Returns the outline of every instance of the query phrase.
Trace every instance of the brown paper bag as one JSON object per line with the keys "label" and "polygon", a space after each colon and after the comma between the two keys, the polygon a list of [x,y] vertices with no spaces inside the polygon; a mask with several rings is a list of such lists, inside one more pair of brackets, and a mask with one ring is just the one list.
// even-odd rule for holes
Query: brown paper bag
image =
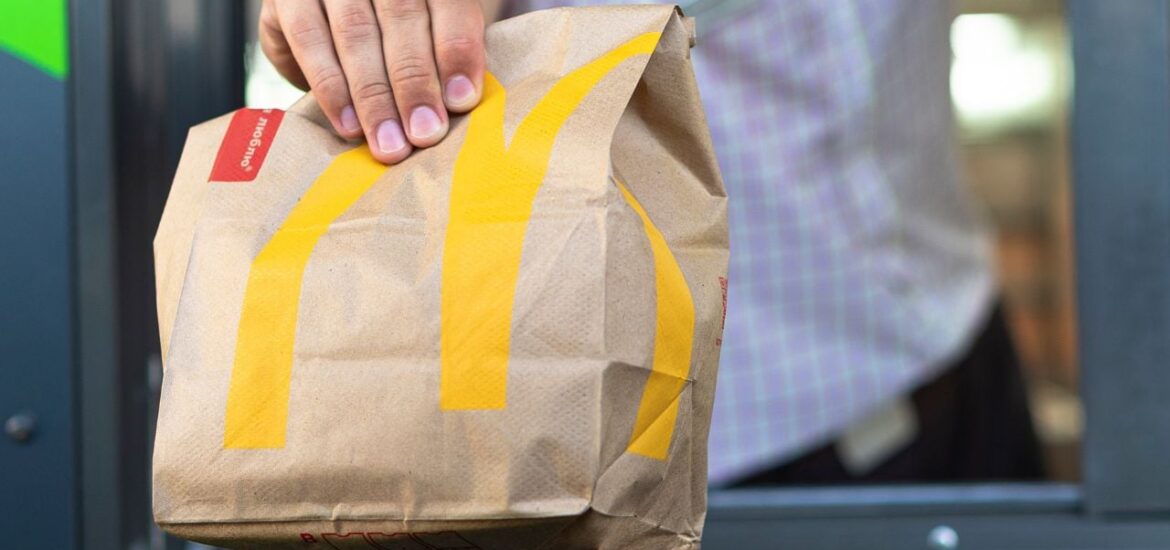
{"label": "brown paper bag", "polygon": [[191,131],[155,242],[160,330],[166,367],[154,457],[154,515],[163,529],[182,537],[228,547],[435,549],[600,548],[697,548],[706,507],[706,446],[722,327],[728,253],[725,196],[689,62],[690,26],[671,6],[562,9],[534,13],[496,24],[488,31],[488,76],[483,104],[467,117],[453,117],[449,138],[389,169],[373,161],[366,148],[337,139],[313,102],[305,99],[288,112],[245,110],[204,123]]}

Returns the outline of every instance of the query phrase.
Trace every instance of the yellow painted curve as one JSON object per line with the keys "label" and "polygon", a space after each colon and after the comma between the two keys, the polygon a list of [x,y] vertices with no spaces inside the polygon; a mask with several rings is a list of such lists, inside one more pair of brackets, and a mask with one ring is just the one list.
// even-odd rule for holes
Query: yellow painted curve
{"label": "yellow painted curve", "polygon": [[646,33],[635,38],[561,78],[520,123],[510,145],[504,146],[504,124],[505,90],[491,74],[486,75],[483,103],[471,113],[466,141],[455,164],[449,218],[443,255],[441,305],[441,358],[440,407],[444,410],[500,409],[505,407],[512,314],[523,244],[535,197],[544,179],[558,131],[587,95],[609,72],[631,56],[652,54],[662,33]]}
{"label": "yellow painted curve", "polygon": [[226,409],[223,448],[245,449],[282,448],[285,442],[294,346],[303,274],[313,249],[332,223],[370,189],[387,168],[370,155],[368,147],[360,146],[338,156],[314,182],[253,261],[246,286]]}
{"label": "yellow painted curve", "polygon": [[636,199],[621,182],[616,183],[628,203],[641,219],[652,252],[655,271],[656,305],[656,323],[652,369],[643,392],[627,451],[659,460],[667,458],[678,414],[680,396],[690,371],[695,319],[694,302],[685,278],[665,238]]}

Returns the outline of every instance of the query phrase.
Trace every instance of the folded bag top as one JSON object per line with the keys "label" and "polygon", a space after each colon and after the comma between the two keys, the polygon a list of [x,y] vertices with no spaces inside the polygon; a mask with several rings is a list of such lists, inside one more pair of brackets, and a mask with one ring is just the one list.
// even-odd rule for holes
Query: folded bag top
{"label": "folded bag top", "polygon": [[693,27],[671,5],[558,9],[531,13],[493,25],[487,35],[488,67],[482,103],[467,116],[454,117],[447,139],[391,168],[376,163],[365,146],[340,140],[308,96],[288,111],[244,109],[192,128],[155,241],[159,319],[165,370],[154,457],[154,514],[161,527],[181,537],[229,547],[444,548],[697,548],[706,506],[706,447],[727,287],[726,200],[689,61]]}

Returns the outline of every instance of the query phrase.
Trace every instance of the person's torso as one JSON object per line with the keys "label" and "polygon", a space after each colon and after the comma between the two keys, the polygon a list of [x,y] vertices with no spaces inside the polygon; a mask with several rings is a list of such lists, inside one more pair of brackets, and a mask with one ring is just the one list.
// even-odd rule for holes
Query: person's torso
{"label": "person's torso", "polygon": [[[689,3],[698,25],[698,43],[692,53],[711,132],[728,190],[732,254],[728,311],[711,439],[710,474],[717,484],[822,443],[871,410],[926,379],[965,344],[984,315],[994,283],[988,264],[986,232],[975,217],[957,174],[949,86],[951,4],[934,0],[700,0]],[[619,2],[524,0],[509,4],[510,14],[550,7]]]}

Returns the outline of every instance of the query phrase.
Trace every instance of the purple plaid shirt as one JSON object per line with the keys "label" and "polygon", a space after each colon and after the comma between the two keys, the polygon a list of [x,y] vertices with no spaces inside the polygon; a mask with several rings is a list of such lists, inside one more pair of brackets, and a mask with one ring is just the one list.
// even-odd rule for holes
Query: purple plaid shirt
{"label": "purple plaid shirt", "polygon": [[[958,179],[948,83],[950,3],[931,0],[701,0],[692,4],[700,31],[693,58],[713,138],[729,194],[731,244],[729,303],[711,436],[709,474],[716,485],[780,463],[816,445],[829,442],[868,413],[926,381],[964,350],[988,311],[995,284],[989,263],[987,230],[980,224]],[[515,0],[508,6],[512,13],[555,6],[618,3],[581,0]]]}

